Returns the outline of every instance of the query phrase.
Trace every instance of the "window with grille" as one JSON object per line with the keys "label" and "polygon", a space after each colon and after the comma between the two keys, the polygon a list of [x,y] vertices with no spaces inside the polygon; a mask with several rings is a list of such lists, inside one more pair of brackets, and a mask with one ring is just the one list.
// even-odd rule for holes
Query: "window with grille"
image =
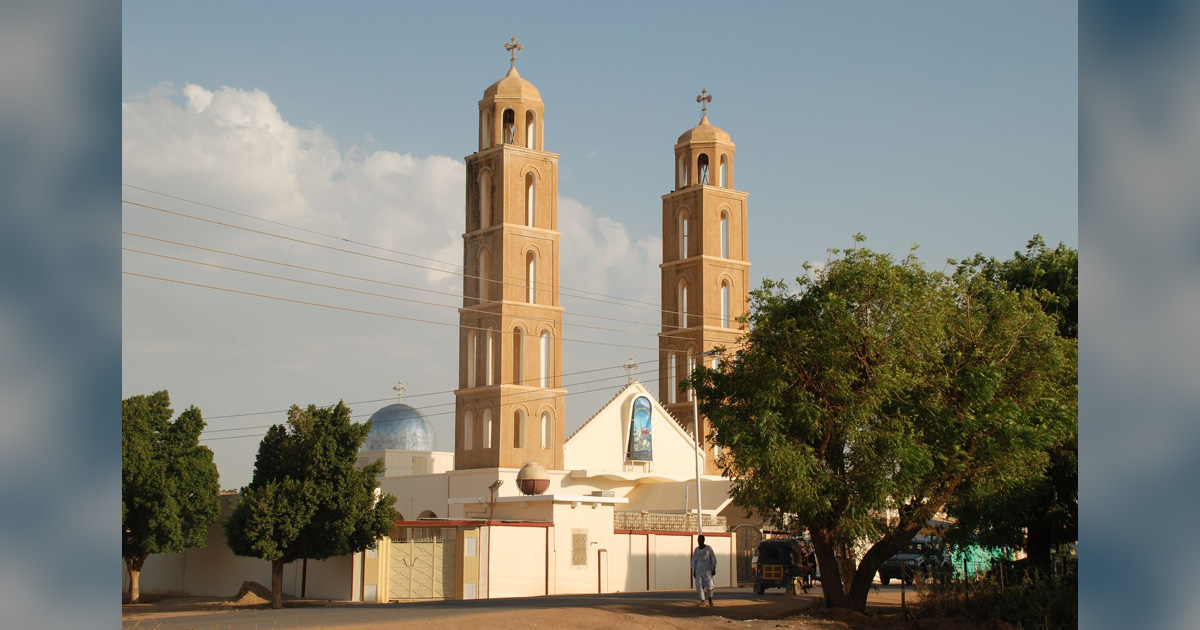
{"label": "window with grille", "polygon": [[588,534],[586,529],[572,529],[572,566],[586,566],[587,560],[586,556],[588,541]]}

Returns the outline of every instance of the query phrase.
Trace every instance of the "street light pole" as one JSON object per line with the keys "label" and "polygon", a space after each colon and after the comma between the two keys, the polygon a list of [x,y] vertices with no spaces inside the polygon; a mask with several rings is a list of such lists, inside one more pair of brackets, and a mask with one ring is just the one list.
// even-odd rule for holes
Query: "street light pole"
{"label": "street light pole", "polygon": [[[697,509],[697,529],[698,535],[703,535],[702,512],[701,465],[704,455],[699,445],[698,436],[700,432],[698,406],[698,399],[693,383],[689,388],[693,404],[693,435],[696,460]],[[718,354],[714,349],[700,353],[696,364],[693,368],[693,373],[689,378],[694,378],[695,368],[702,366],[705,358]]]}

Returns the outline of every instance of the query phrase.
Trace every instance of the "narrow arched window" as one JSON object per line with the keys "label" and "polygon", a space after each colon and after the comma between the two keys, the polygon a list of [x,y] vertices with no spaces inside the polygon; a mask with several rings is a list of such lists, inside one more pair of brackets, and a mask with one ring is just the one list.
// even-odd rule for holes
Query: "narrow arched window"
{"label": "narrow arched window", "polygon": [[489,297],[488,269],[489,265],[489,258],[487,249],[481,249],[478,254],[477,259],[477,271],[478,293],[480,301],[487,301]]}
{"label": "narrow arched window", "polygon": [[487,126],[487,113],[480,111],[479,134],[479,151],[488,148],[488,139],[486,134]]}
{"label": "narrow arched window", "polygon": [[531,250],[526,254],[526,278],[527,302],[531,304],[536,303],[537,259],[535,252]]}
{"label": "narrow arched window", "polygon": [[[696,367],[695,358],[691,349],[687,351],[686,367],[687,366],[686,378],[690,378]],[[685,394],[686,400],[691,400],[692,393],[690,387]]]}
{"label": "narrow arched window", "polygon": [[720,250],[722,258],[729,258],[729,212],[722,210],[720,217]]}
{"label": "narrow arched window", "polygon": [[689,238],[689,218],[686,211],[679,214],[678,225],[679,253],[679,258],[684,259],[688,258],[689,252],[688,244]]}
{"label": "narrow arched window", "polygon": [[466,361],[467,371],[467,388],[473,388],[476,386],[476,367],[478,359],[478,344],[476,331],[471,331],[468,335],[468,344]]}
{"label": "narrow arched window", "polygon": [[479,192],[478,223],[479,229],[486,229],[490,224],[490,173],[485,171],[479,175]]}
{"label": "narrow arched window", "polygon": [[470,450],[473,448],[474,434],[474,424],[475,420],[472,411],[466,411],[463,422],[463,450]]}
{"label": "narrow arched window", "polygon": [[512,109],[506,109],[503,114],[502,124],[503,140],[504,144],[515,144],[516,140],[515,114]]}
{"label": "narrow arched window", "polygon": [[677,163],[676,174],[676,188],[679,189],[683,188],[686,184],[684,175],[685,171],[685,157],[680,156]]}
{"label": "narrow arched window", "polygon": [[524,448],[525,418],[524,410],[517,409],[515,413],[514,418],[514,448]]}
{"label": "narrow arched window", "polygon": [[525,183],[526,217],[526,225],[531,227],[535,225],[536,209],[536,178],[532,172],[526,174]]}
{"label": "narrow arched window", "polygon": [[709,159],[707,154],[701,153],[698,157],[698,184],[705,185],[709,185]]}
{"label": "narrow arched window", "polygon": [[525,135],[526,147],[530,149],[536,149],[536,115],[532,110],[526,112],[525,121]]}
{"label": "narrow arched window", "polygon": [[483,438],[483,448],[492,448],[493,437],[492,439],[493,429],[492,415],[490,409],[485,409],[483,413],[483,421],[484,429]]}
{"label": "narrow arched window", "polygon": [[546,388],[550,386],[551,353],[550,332],[545,330],[540,337],[540,342],[539,379],[540,387]]}
{"label": "narrow arched window", "polygon": [[687,280],[681,278],[677,286],[678,312],[678,327],[683,328],[688,327],[688,291]]}
{"label": "narrow arched window", "polygon": [[541,448],[544,449],[550,448],[552,441],[552,422],[549,412],[543,412],[541,416],[541,429],[540,433],[541,439]]}
{"label": "narrow arched window", "polygon": [[730,328],[730,288],[728,280],[722,281],[720,293],[721,309],[721,326],[725,328]]}
{"label": "narrow arched window", "polygon": [[677,383],[677,361],[676,354],[672,352],[669,356],[668,375],[667,381],[668,395],[668,403],[676,403]]}
{"label": "narrow arched window", "polygon": [[513,330],[513,383],[519,385],[524,385],[524,367],[523,362],[524,356],[523,337],[524,333],[522,328],[518,327]]}
{"label": "narrow arched window", "polygon": [[727,156],[723,154],[720,158],[720,163],[719,182],[721,188],[729,188],[728,171],[728,161]]}
{"label": "narrow arched window", "polygon": [[486,376],[485,385],[490,386],[494,384],[494,375],[495,351],[494,353],[495,336],[494,331],[489,327],[486,331],[486,359],[485,374]]}

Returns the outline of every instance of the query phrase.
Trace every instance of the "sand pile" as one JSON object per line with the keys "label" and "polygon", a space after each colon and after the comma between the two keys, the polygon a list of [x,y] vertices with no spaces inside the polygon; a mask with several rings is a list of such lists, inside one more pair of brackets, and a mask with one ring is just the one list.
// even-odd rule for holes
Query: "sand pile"
{"label": "sand pile", "polygon": [[254,581],[244,581],[236,596],[227,601],[230,605],[241,606],[264,605],[271,603],[272,593],[270,588],[266,587],[261,584]]}

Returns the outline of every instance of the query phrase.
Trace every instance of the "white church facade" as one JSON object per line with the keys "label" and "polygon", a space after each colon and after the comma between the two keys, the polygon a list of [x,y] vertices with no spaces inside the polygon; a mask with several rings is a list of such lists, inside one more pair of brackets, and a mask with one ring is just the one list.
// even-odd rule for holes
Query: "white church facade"
{"label": "white church facade", "polygon": [[[704,534],[718,556],[717,588],[737,585],[737,544],[728,527],[745,519],[745,511],[731,504],[729,479],[721,476],[703,418],[693,419],[691,396],[678,385],[709,349],[733,344],[741,334],[737,320],[747,306],[746,194],[732,189],[734,146],[728,135],[704,118],[676,142],[675,189],[663,198],[663,331],[660,336],[659,398],[633,379],[568,436],[562,367],[563,309],[559,302],[557,207],[558,155],[544,151],[544,107],[537,89],[517,73],[514,61],[507,75],[485,90],[479,105],[479,150],[467,158],[464,299],[460,314],[460,347],[453,450],[437,450],[432,425],[415,409],[397,401],[372,415],[373,429],[359,456],[360,465],[383,458],[382,491],[396,496],[399,518],[393,531],[371,550],[322,562],[293,563],[285,572],[284,591],[289,595],[359,601],[498,598],[573,593],[599,593],[691,588],[689,558],[696,545],[698,496]],[[231,555],[218,523],[210,533],[209,546],[147,561],[141,580],[142,592],[229,596],[247,579],[269,584],[269,563]]]}

